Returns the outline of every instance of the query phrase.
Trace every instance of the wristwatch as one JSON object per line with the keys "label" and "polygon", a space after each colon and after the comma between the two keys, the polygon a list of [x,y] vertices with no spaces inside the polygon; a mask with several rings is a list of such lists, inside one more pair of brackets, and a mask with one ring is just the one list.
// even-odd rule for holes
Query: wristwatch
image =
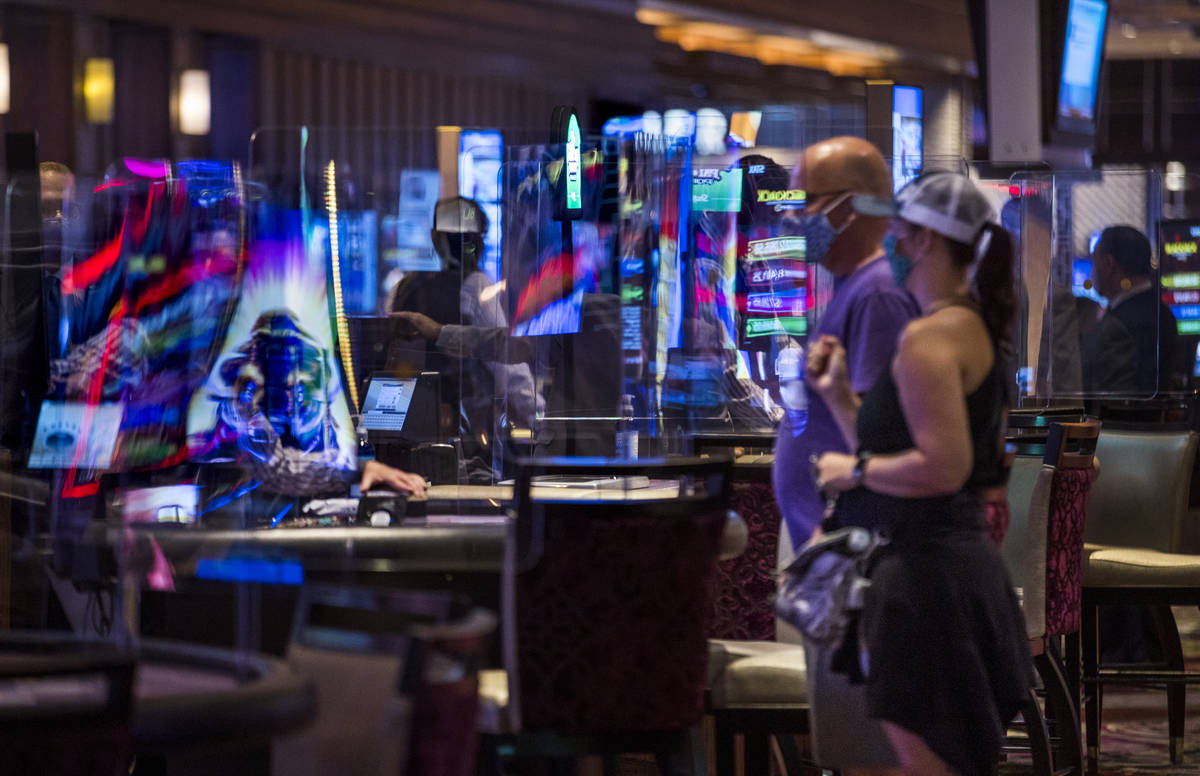
{"label": "wristwatch", "polygon": [[856,462],[851,473],[852,488],[862,487],[865,474],[865,467],[867,462],[870,458],[871,454],[867,452],[859,452],[856,458]]}

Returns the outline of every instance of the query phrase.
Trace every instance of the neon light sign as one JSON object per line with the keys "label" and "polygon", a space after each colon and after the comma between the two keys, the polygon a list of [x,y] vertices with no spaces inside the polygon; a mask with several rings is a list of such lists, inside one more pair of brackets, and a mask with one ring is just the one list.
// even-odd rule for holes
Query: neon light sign
{"label": "neon light sign", "polygon": [[582,207],[581,152],[581,133],[576,115],[572,113],[569,118],[565,153],[566,193],[566,207],[568,211],[579,211]]}

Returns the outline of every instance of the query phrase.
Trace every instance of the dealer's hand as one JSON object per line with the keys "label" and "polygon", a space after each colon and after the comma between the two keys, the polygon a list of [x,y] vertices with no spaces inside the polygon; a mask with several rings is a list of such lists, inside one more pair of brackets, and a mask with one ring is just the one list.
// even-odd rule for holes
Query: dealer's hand
{"label": "dealer's hand", "polygon": [[416,337],[431,341],[437,340],[442,330],[443,326],[422,313],[410,311],[391,312],[390,317],[397,322],[397,333],[401,336],[411,338]]}
{"label": "dealer's hand", "polygon": [[852,455],[841,453],[827,452],[812,462],[814,483],[818,490],[827,495],[851,489],[854,485],[853,471],[858,459]]}
{"label": "dealer's hand", "polygon": [[360,485],[360,490],[366,492],[373,486],[377,484],[414,495],[421,496],[425,495],[425,481],[422,476],[400,470],[377,461],[372,460],[367,462],[364,468]]}

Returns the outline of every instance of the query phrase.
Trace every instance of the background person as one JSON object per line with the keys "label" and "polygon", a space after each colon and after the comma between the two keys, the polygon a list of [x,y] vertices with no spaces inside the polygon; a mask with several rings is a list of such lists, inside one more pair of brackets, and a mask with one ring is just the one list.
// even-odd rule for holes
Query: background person
{"label": "background person", "polygon": [[995,224],[987,199],[964,176],[943,172],[921,176],[904,188],[895,200],[855,201],[866,213],[896,212],[885,247],[897,283],[914,293],[923,315],[905,326],[891,365],[860,400],[850,381],[845,349],[828,335],[809,349],[808,379],[832,409],[852,454],[826,452],[816,464],[817,486],[839,495],[830,528],[863,525],[891,538],[872,568],[858,635],[847,636],[850,674],[864,666],[865,684],[847,685],[834,651],[809,643],[806,648],[817,760],[848,775],[898,767],[908,774],[993,774],[1008,721],[1015,715],[1032,681],[1023,619],[998,548],[985,536],[981,491],[1004,483],[1003,441],[1007,378],[1003,355],[1015,305],[1009,236]]}
{"label": "background person", "polygon": [[[854,391],[865,392],[886,367],[894,351],[897,334],[918,311],[910,295],[894,283],[881,246],[887,227],[887,219],[855,213],[850,203],[855,193],[890,197],[892,182],[885,161],[876,147],[861,138],[839,137],[817,143],[805,150],[797,184],[806,191],[805,209],[799,216],[800,233],[806,237],[806,260],[819,263],[836,277],[834,292],[809,342],[816,342],[823,335],[835,336],[847,350],[847,376]],[[820,396],[808,389],[807,421],[802,427],[785,414],[778,431],[772,477],[777,501],[795,546],[800,546],[811,536],[821,520],[824,504],[809,475],[809,456],[830,450],[849,451],[832,415]]]}
{"label": "background person", "polygon": [[1097,293],[1108,301],[1106,310],[1094,327],[1082,339],[1081,353],[1085,391],[1092,396],[1110,395],[1119,398],[1148,398],[1178,386],[1174,358],[1177,347],[1177,323],[1170,309],[1160,298],[1152,261],[1151,245],[1144,234],[1130,226],[1111,226],[1102,232],[1093,251],[1093,283]]}

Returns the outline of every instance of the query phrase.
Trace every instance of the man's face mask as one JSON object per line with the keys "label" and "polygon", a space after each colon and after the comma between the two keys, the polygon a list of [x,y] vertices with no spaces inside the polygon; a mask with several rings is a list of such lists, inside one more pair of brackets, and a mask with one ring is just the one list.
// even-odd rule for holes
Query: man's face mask
{"label": "man's face mask", "polygon": [[798,218],[799,233],[805,238],[805,253],[807,260],[815,262],[823,262],[837,237],[849,226],[850,220],[846,221],[841,227],[835,228],[830,221],[829,214],[849,197],[852,192],[846,191],[840,193],[826,206],[819,211],[801,213]]}
{"label": "man's face mask", "polygon": [[479,265],[481,241],[478,235],[471,233],[453,233],[434,230],[432,234],[432,239],[435,250],[443,261],[443,269],[462,267],[472,272]]}

